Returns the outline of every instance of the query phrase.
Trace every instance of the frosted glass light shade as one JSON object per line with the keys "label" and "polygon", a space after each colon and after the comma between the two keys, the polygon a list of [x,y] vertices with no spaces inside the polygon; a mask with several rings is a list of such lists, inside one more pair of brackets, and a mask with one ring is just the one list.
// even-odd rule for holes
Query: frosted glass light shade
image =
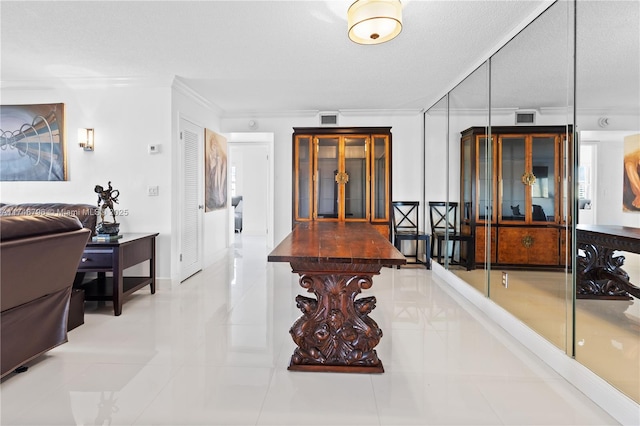
{"label": "frosted glass light shade", "polygon": [[94,129],[88,128],[78,128],[78,142],[80,147],[87,151],[94,151]]}
{"label": "frosted glass light shade", "polygon": [[348,8],[348,34],[350,39],[356,43],[363,44],[381,44],[394,38],[402,31],[402,7],[399,0],[357,0]]}

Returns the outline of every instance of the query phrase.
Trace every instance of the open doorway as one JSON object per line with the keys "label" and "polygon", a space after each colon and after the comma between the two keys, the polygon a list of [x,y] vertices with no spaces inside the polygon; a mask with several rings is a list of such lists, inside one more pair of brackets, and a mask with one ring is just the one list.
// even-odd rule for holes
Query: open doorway
{"label": "open doorway", "polygon": [[[233,206],[230,210],[230,232],[253,236],[264,237],[268,247],[273,247],[273,133],[230,133],[228,140],[229,145],[230,187]],[[232,241],[235,235],[231,235]]]}
{"label": "open doorway", "polygon": [[579,205],[578,224],[596,224],[595,212],[597,188],[597,181],[596,177],[597,167],[596,161],[597,157],[597,146],[596,142],[580,142],[579,151],[578,186],[578,201]]}

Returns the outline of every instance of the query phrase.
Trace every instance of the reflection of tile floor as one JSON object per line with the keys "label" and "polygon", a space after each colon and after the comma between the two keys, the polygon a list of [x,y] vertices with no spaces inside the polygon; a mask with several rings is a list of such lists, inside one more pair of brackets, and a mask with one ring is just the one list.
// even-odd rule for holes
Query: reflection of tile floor
{"label": "reflection of tile floor", "polygon": [[295,372],[286,370],[294,346],[287,330],[300,314],[293,301],[296,294],[305,294],[286,263],[267,263],[263,240],[240,235],[229,255],[181,284],[158,290],[155,296],[141,290],[126,301],[121,317],[113,317],[111,304],[88,306],[85,324],[70,332],[69,341],[33,362],[26,373],[6,377],[1,384],[1,425],[60,425],[83,424],[140,425],[446,425],[613,425],[616,421],[446,285],[432,278],[431,271],[421,268],[384,269],[364,295],[376,295],[378,305],[371,315],[385,333],[377,349],[386,371],[380,375]]}
{"label": "reflection of tile floor", "polygon": [[[576,304],[576,359],[594,372],[637,402],[640,402],[640,302],[577,299]],[[571,327],[567,327],[567,323],[571,321],[571,306],[564,301],[570,299],[571,277],[563,273],[556,272],[508,270],[508,288],[502,286],[502,270],[492,270],[490,274],[490,295],[494,301],[555,345],[564,351],[571,342]],[[469,271],[455,270],[456,274],[479,291],[485,293],[486,270]]]}

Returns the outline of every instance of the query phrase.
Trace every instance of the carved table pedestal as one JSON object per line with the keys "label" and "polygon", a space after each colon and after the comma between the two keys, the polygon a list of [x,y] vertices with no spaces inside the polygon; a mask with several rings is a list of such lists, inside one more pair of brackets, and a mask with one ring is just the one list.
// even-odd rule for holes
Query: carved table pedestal
{"label": "carved table pedestal", "polygon": [[576,229],[578,248],[583,252],[578,254],[577,263],[577,298],[604,299],[631,300],[631,296],[640,297],[640,288],[629,282],[629,276],[622,268],[625,256],[615,255],[614,251],[623,251],[635,253],[640,253],[640,229],[620,226],[588,225],[578,225]]}
{"label": "carved table pedestal", "polygon": [[288,370],[372,373],[383,373],[383,366],[374,349],[382,337],[382,332],[376,322],[368,316],[375,307],[376,301],[374,296],[355,298],[364,289],[369,289],[373,283],[373,276],[378,274],[383,266],[401,265],[407,262],[404,256],[385,238],[369,224],[347,222],[311,222],[298,225],[269,255],[268,260],[272,262],[290,262],[293,272],[299,274],[301,287],[314,294],[315,298],[299,295],[295,298],[297,306],[302,312],[302,316],[291,326],[290,333],[297,346],[291,358]]}

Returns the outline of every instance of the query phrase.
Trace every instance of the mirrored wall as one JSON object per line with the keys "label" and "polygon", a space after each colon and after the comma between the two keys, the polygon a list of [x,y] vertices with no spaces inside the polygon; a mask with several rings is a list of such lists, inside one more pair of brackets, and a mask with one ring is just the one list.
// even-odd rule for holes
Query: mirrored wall
{"label": "mirrored wall", "polygon": [[[480,265],[487,265],[487,235],[491,235],[491,220],[486,219],[492,212],[493,186],[491,182],[493,165],[493,153],[489,136],[489,63],[485,63],[474,71],[449,93],[449,145],[450,149],[449,174],[450,184],[449,203],[459,203],[452,206],[458,223],[455,227],[460,229],[459,235],[474,235],[474,241],[466,241],[451,239],[448,255],[444,257],[446,265],[462,275],[464,280],[481,293],[488,295],[490,290],[490,264],[485,268],[476,268],[473,264],[466,268],[466,261]],[[478,137],[469,135],[470,128],[473,133]]]}
{"label": "mirrored wall", "polygon": [[[622,225],[634,231],[640,229],[640,209],[635,201],[640,189],[636,184],[640,170],[640,4],[636,1],[579,1],[576,5],[576,116],[579,155],[576,174],[577,186],[576,192],[579,229],[593,229],[607,233],[616,233]],[[637,287],[640,283],[640,257],[631,246],[623,246],[622,238],[615,238],[621,243],[606,261],[616,265],[611,269],[613,275],[594,280],[596,285],[603,284],[610,289],[605,295],[582,291],[593,277],[578,278],[578,297],[575,304],[575,358],[636,402],[640,399],[640,290],[633,295],[618,292],[615,274],[622,273],[628,276],[628,282]],[[585,235],[591,235],[591,231],[579,230],[578,235],[578,248],[590,249],[582,243]],[[598,243],[594,245],[603,256],[607,251]],[[581,249],[578,254],[583,260],[588,253]]]}
{"label": "mirrored wall", "polygon": [[[568,355],[580,362],[635,401],[640,403],[640,308],[634,295],[619,299],[579,295],[576,286],[579,267],[586,257],[577,240],[576,225],[622,225],[640,229],[640,202],[634,207],[633,183],[637,180],[640,199],[640,2],[560,1],[552,5],[425,113],[425,142],[429,156],[447,160],[447,182],[440,189],[428,184],[426,203],[445,200],[450,211],[455,211],[455,227],[445,232],[445,241],[434,248],[436,260],[480,293],[489,298]],[[631,283],[640,283],[640,254],[616,250],[612,258],[621,263]],[[632,199],[624,206],[624,186]],[[635,171],[635,178],[624,180],[624,173]],[[439,182],[434,177],[427,176],[427,182]]]}

